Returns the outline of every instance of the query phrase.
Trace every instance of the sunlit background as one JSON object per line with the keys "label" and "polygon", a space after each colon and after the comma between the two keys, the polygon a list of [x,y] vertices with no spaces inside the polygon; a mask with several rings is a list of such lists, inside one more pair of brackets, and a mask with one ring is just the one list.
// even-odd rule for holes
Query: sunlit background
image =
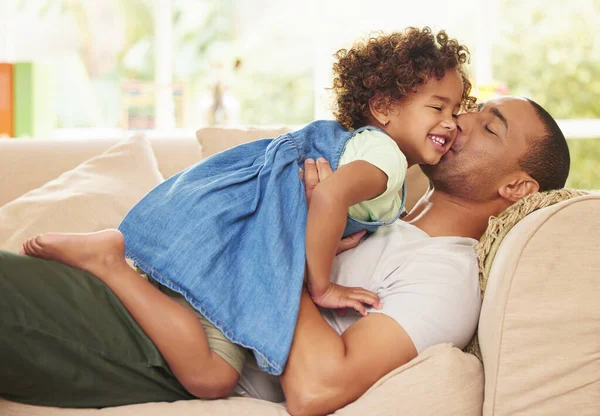
{"label": "sunlit background", "polygon": [[33,61],[44,67],[52,89],[56,128],[46,134],[50,137],[101,137],[141,129],[153,134],[193,135],[194,130],[207,125],[299,125],[317,118],[330,118],[328,88],[331,81],[332,53],[375,30],[391,31],[410,26],[431,26],[434,30],[443,29],[467,45],[472,53],[470,75],[482,99],[504,94],[529,96],[550,111],[557,119],[568,137],[574,162],[569,186],[600,189],[600,12],[600,0],[579,0],[566,7],[564,0],[432,0],[426,1],[368,0],[3,0],[0,5],[0,62]]}

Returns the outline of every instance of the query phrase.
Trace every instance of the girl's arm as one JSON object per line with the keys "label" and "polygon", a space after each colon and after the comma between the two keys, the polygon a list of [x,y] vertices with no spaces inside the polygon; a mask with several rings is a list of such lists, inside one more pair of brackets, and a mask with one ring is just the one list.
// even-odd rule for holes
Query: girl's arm
{"label": "girl's arm", "polygon": [[[358,320],[341,335],[337,334],[322,317],[306,290],[303,289],[297,323],[291,350],[281,381],[285,395],[287,410],[293,415],[328,414],[357,399],[382,376],[414,358],[417,354],[415,347],[408,335],[398,323],[388,316],[376,313]],[[312,192],[318,182],[323,181],[332,174],[327,162],[318,165],[318,171],[312,166],[306,165],[304,176],[309,206],[312,196]]]}
{"label": "girl's arm", "polygon": [[[348,208],[357,203],[371,199],[383,193],[387,187],[387,175],[378,168],[367,162],[358,160],[344,165],[324,180],[316,185],[312,193],[308,213],[306,237],[307,274],[308,288],[313,300],[317,305],[328,308],[342,308],[351,307],[366,316],[366,310],[363,303],[379,307],[379,300],[376,295],[362,288],[348,288],[330,283],[330,276],[334,257],[345,227]],[[323,159],[318,159],[317,168],[323,163],[328,163]]]}

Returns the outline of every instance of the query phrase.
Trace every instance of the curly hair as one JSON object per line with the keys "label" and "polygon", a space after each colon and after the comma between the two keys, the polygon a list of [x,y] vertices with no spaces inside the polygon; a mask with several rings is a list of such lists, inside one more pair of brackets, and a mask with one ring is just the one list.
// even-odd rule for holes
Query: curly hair
{"label": "curly hair", "polygon": [[369,102],[371,101],[375,108],[382,110],[416,90],[430,78],[442,79],[447,69],[456,69],[462,79],[464,88],[461,103],[461,110],[471,110],[474,106],[477,98],[470,96],[471,84],[466,73],[465,64],[469,62],[470,54],[466,46],[460,44],[457,40],[449,38],[444,30],[434,34],[429,27],[419,28],[409,27],[403,31],[384,35],[371,36],[366,42],[358,42],[349,49],[340,49],[334,56],[337,60],[332,67],[335,75],[332,89],[335,95],[334,113],[336,118],[345,128],[352,130],[368,124]]}

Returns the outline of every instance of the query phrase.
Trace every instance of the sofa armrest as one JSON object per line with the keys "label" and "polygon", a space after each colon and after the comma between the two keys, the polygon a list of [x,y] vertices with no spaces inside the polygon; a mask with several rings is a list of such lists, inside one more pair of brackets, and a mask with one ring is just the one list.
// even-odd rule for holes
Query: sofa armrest
{"label": "sofa armrest", "polygon": [[600,397],[600,311],[597,305],[600,298],[600,257],[597,250],[600,245],[600,195],[589,195],[568,200],[532,213],[518,223],[503,240],[493,262],[482,308],[478,332],[481,351],[484,362],[486,386],[485,390],[484,415],[535,414],[596,414]]}

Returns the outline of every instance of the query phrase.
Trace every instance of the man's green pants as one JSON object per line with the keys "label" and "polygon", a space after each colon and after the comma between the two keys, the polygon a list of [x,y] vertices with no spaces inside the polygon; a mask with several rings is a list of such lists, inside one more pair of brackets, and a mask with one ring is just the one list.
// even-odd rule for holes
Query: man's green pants
{"label": "man's green pants", "polygon": [[59,263],[0,251],[0,397],[28,404],[67,407],[103,407],[155,401],[173,401],[193,398],[176,380],[154,344],[146,335],[114,294],[99,279],[87,272]]}

